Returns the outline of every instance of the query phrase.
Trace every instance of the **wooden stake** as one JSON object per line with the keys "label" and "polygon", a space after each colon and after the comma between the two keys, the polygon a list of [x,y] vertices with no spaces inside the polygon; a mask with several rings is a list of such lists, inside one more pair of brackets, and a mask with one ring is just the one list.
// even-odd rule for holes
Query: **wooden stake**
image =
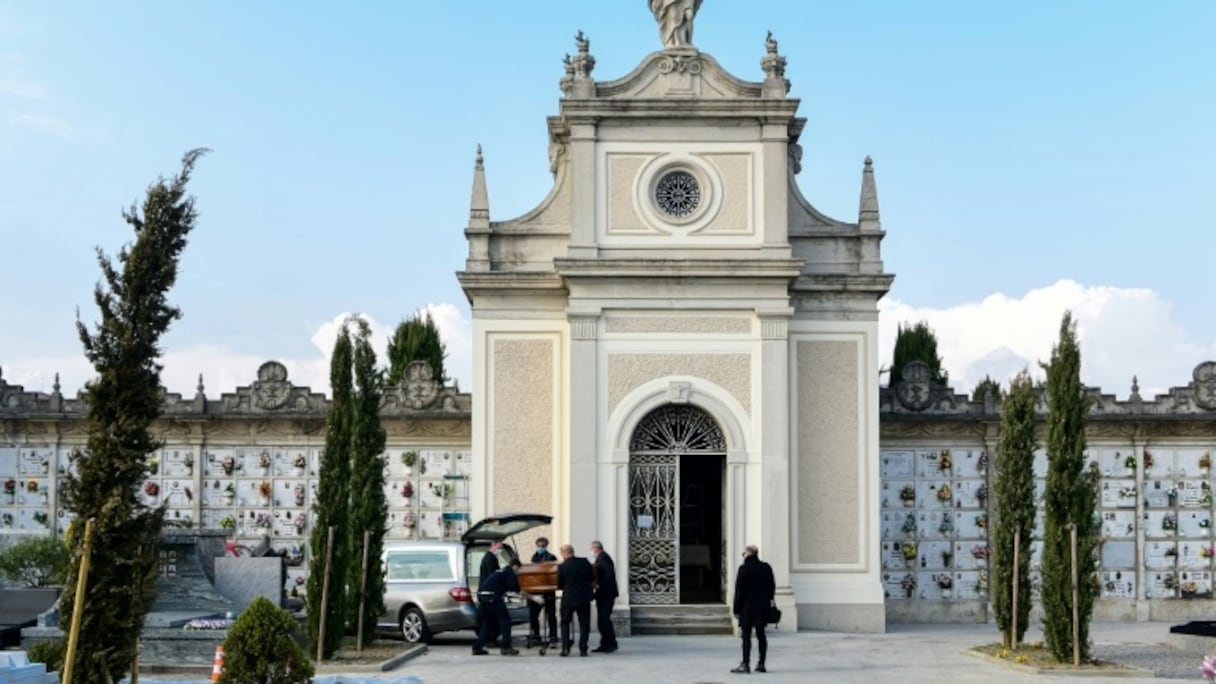
{"label": "wooden stake", "polygon": [[325,566],[320,607],[319,629],[316,660],[319,662],[323,660],[323,655],[326,627],[327,607],[333,557],[333,550],[335,531],[336,527],[331,525],[328,529]]}
{"label": "wooden stake", "polygon": [[1071,568],[1072,590],[1072,630],[1073,652],[1073,665],[1078,668],[1080,664],[1079,625],[1079,596],[1078,573],[1078,560],[1077,556],[1078,536],[1076,524],[1070,524]]}
{"label": "wooden stake", "polygon": [[73,613],[69,633],[67,649],[65,655],[62,681],[66,684],[71,684],[75,657],[84,606],[84,601],[91,558],[92,538],[94,527],[94,519],[90,518],[86,522],[83,548],[74,601]]}
{"label": "wooden stake", "polygon": [[1018,596],[1020,581],[1019,559],[1020,551],[1020,527],[1016,527],[1013,546],[1012,589],[1012,620],[1011,633],[1010,637],[1012,650],[1016,651],[1018,648]]}
{"label": "wooden stake", "polygon": [[363,538],[362,563],[362,575],[361,582],[360,601],[358,610],[357,639],[356,648],[357,652],[361,652],[364,638],[363,631],[364,615],[366,600],[368,569],[368,559],[370,540],[370,530],[365,530]]}

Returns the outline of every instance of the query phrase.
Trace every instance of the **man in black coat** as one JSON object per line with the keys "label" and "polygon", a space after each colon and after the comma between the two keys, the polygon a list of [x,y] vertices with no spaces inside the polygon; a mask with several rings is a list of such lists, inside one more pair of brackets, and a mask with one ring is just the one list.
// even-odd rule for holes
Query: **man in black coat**
{"label": "man in black coat", "polygon": [[[558,640],[556,606],[556,596],[554,592],[545,592],[538,595],[543,600],[543,605],[534,601],[529,601],[530,643],[541,644],[543,640],[540,631],[540,614],[543,608],[546,618],[547,630],[549,645],[556,645]],[[531,563],[554,562],[558,560],[548,549],[548,539],[544,536],[536,538],[536,550],[531,558]]]}
{"label": "man in black coat", "polygon": [[516,571],[520,566],[520,561],[514,557],[507,566],[502,568],[480,582],[478,596],[483,612],[483,617],[479,635],[473,646],[473,655],[486,655],[485,645],[492,641],[495,633],[501,634],[501,655],[517,655],[519,651],[511,647],[511,619],[505,603],[505,593],[510,592],[520,592]]}
{"label": "man in black coat", "polygon": [[611,653],[619,649],[611,618],[614,602],[618,595],[618,590],[613,559],[603,549],[602,542],[592,541],[591,550],[594,558],[593,567],[595,574],[595,600],[597,615],[597,627],[600,634],[600,645],[595,650],[596,652]]}
{"label": "man in black coat", "polygon": [[[495,572],[500,569],[500,563],[498,555],[503,545],[501,540],[491,541],[488,551],[484,554],[480,563],[479,578],[479,583],[483,584],[491,578]],[[498,622],[496,618],[491,616],[487,619],[486,607],[478,593],[479,620],[480,619],[479,629],[488,622],[491,624],[491,632],[488,641],[497,636]]]}
{"label": "man in black coat", "polygon": [[743,560],[736,577],[732,611],[739,623],[742,634],[742,663],[731,671],[735,673],[750,673],[751,632],[755,629],[759,652],[756,672],[766,672],[767,641],[765,631],[770,607],[775,595],[775,581],[771,566],[759,560],[757,547],[749,544],[743,554]]}
{"label": "man in black coat", "polygon": [[557,587],[562,591],[561,616],[562,656],[568,656],[573,642],[570,634],[573,615],[577,614],[579,625],[579,647],[581,656],[588,656],[588,624],[590,620],[590,608],[593,596],[594,570],[586,558],[576,557],[572,545],[566,544],[560,549],[563,560],[557,569]]}

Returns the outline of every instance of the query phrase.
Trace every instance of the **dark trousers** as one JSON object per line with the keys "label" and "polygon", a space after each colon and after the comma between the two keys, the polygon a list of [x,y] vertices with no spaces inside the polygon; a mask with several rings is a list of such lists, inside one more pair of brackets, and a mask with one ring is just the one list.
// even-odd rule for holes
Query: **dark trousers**
{"label": "dark trousers", "polygon": [[618,646],[614,628],[611,619],[612,612],[615,598],[609,597],[596,597],[597,620],[597,628],[600,634],[600,648],[614,648]]}
{"label": "dark trousers", "polygon": [[556,596],[552,593],[539,594],[543,601],[543,605],[533,601],[529,601],[529,612],[530,634],[538,640],[541,636],[539,616],[543,609],[546,616],[547,630],[546,635],[549,640],[554,640],[558,637],[556,606]]}
{"label": "dark trousers", "polygon": [[569,649],[573,643],[570,632],[573,615],[578,615],[579,629],[579,646],[580,652],[588,651],[588,631],[590,619],[590,611],[591,607],[589,603],[573,606],[568,605],[563,601],[561,609],[561,627],[562,645],[564,649]]}
{"label": "dark trousers", "polygon": [[473,646],[474,651],[480,650],[493,641],[496,634],[501,634],[501,648],[506,649],[511,647],[511,619],[502,596],[481,596],[482,622],[478,637]]}
{"label": "dark trousers", "polygon": [[767,641],[764,624],[755,625],[747,624],[741,624],[742,642],[742,657],[744,663],[750,663],[751,645],[751,637],[753,629],[755,630],[759,656],[758,663],[764,664],[766,660],[767,648]]}

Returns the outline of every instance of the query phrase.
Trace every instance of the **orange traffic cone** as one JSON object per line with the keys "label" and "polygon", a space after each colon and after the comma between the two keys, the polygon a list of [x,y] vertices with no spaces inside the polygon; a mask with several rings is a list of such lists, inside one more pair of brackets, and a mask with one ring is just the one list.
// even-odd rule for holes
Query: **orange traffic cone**
{"label": "orange traffic cone", "polygon": [[223,647],[222,644],[217,646],[213,663],[213,669],[211,677],[211,682],[219,682],[223,669]]}

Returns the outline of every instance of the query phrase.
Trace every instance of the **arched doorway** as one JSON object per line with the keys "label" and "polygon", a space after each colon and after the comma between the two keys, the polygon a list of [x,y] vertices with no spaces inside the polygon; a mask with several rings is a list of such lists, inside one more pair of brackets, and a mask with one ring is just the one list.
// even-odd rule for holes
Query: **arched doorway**
{"label": "arched doorway", "polygon": [[632,605],[657,604],[723,603],[725,590],[723,567],[724,531],[724,477],[727,447],[723,432],[715,419],[702,409],[689,404],[668,404],[654,409],[640,420],[630,439],[629,472],[629,600]]}

